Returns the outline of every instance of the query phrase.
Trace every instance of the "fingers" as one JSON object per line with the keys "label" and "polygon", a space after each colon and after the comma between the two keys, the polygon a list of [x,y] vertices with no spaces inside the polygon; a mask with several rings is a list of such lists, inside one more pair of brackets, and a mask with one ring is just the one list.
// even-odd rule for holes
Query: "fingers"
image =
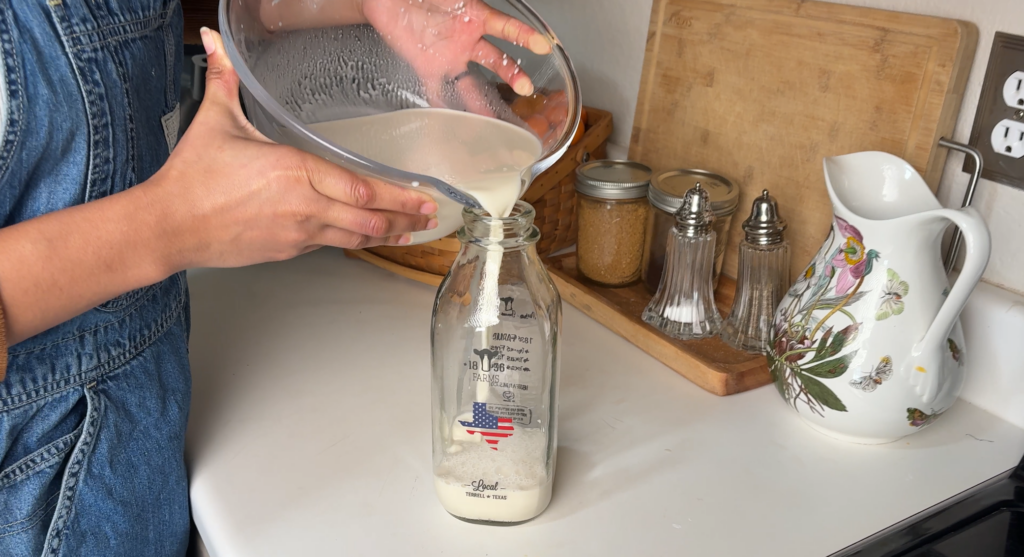
{"label": "fingers", "polygon": [[551,47],[548,41],[538,32],[528,25],[492,8],[487,13],[484,20],[485,32],[488,34],[527,48],[538,55],[545,55],[551,53]]}
{"label": "fingers", "polygon": [[427,194],[380,181],[375,179],[362,177],[320,158],[310,155],[305,158],[307,167],[306,172],[312,186],[321,194],[333,200],[355,208],[391,211],[422,217],[435,214],[438,209],[437,203]]}
{"label": "fingers", "polygon": [[382,245],[404,245],[411,242],[411,233],[437,228],[438,220],[385,211],[358,210],[341,204],[333,204],[328,209],[329,214],[325,219],[329,224],[321,228],[312,239],[314,244],[356,249],[360,249]]}
{"label": "fingers", "polygon": [[241,112],[238,97],[239,79],[225,51],[220,34],[203,26],[200,32],[207,56],[206,89],[204,95],[204,104],[209,100],[226,106],[235,107]]}
{"label": "fingers", "polygon": [[[346,234],[343,240],[364,246],[403,242],[403,234],[436,228],[439,222],[433,217],[438,209],[437,203],[426,194],[377,180],[362,177],[317,157],[309,156],[307,160],[307,176],[314,189],[322,195],[321,219],[328,228],[334,228],[354,234]],[[404,238],[404,243],[408,243],[408,238]]]}
{"label": "fingers", "polygon": [[266,137],[254,128],[246,118],[241,106],[239,96],[239,78],[227,54],[220,34],[204,27],[200,31],[207,57],[206,85],[204,96],[195,121],[202,122],[210,118],[226,118],[248,138],[264,142],[271,143]]}
{"label": "fingers", "polygon": [[485,39],[481,39],[474,48],[474,60],[483,66],[491,70],[512,87],[515,92],[522,96],[529,96],[533,94],[535,88],[526,73],[522,71],[517,60],[512,59],[506,54]]}
{"label": "fingers", "polygon": [[[347,249],[362,249],[384,245],[404,245],[409,243],[411,239],[410,234],[399,235],[387,238],[376,238],[343,229],[331,227],[325,227],[317,236],[316,241],[319,245],[315,247],[329,246]],[[312,250],[307,248],[308,252]]]}
{"label": "fingers", "polygon": [[353,207],[342,203],[328,201],[323,207],[321,218],[324,224],[374,238],[388,238],[395,237],[408,233],[429,230],[437,227],[438,223],[437,219],[424,215],[414,215],[394,211],[362,209]]}

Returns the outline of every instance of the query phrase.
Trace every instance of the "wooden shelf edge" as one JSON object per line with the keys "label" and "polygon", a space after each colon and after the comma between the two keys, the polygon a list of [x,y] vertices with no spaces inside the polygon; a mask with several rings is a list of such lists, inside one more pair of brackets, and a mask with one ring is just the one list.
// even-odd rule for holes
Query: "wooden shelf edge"
{"label": "wooden shelf edge", "polygon": [[418,282],[436,287],[440,285],[444,277],[405,267],[363,250],[346,250],[343,252],[349,257],[359,259],[378,267],[401,276]]}
{"label": "wooden shelf edge", "polygon": [[[548,269],[563,300],[642,350],[703,389],[718,396],[726,396],[754,389],[772,382],[764,359],[753,358],[747,362],[729,365],[728,369],[687,351],[685,347],[654,329],[634,316],[628,315],[602,296],[588,289],[555,265],[548,264]],[[433,286],[439,286],[444,277],[404,267],[363,250],[343,250],[346,256],[362,260],[380,268],[418,282]]]}
{"label": "wooden shelf edge", "polygon": [[772,383],[766,361],[754,358],[747,364],[734,365],[727,370],[706,361],[697,355],[689,352],[677,342],[662,334],[633,316],[627,315],[612,303],[579,283],[557,266],[549,265],[548,269],[564,300],[607,328],[622,337],[684,377],[705,390],[718,396],[726,396],[754,389]]}

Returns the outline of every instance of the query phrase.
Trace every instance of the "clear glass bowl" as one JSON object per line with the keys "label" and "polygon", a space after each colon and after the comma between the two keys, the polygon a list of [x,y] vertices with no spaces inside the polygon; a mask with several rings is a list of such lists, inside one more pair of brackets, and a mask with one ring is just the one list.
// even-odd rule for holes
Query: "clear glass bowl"
{"label": "clear glass bowl", "polygon": [[[330,0],[220,0],[219,23],[226,50],[241,80],[242,98],[248,118],[258,130],[272,140],[307,151],[357,173],[428,193],[439,203],[440,211],[461,211],[462,206],[479,207],[478,201],[435,176],[428,176],[385,165],[335,144],[307,127],[317,123],[413,108],[438,107],[482,113],[531,131],[514,106],[520,97],[492,71],[472,61],[463,67],[446,68],[439,83],[431,83],[429,88],[409,63],[369,23],[289,30],[283,21],[269,21],[260,8],[272,4],[306,11],[306,19],[318,19],[316,11],[330,5]],[[538,55],[528,49],[494,37],[486,38],[511,60],[520,61],[520,67],[532,80],[536,92],[546,96],[558,91],[559,104],[543,108],[565,114],[548,114],[555,123],[541,139],[543,150],[539,160],[523,172],[522,197],[533,178],[554,164],[566,151],[580,120],[581,102],[577,78],[571,62],[552,31],[533,9],[520,0],[488,0],[486,4],[517,19],[536,30],[550,46],[550,54]],[[430,25],[457,24],[462,12],[453,9],[432,11]],[[427,234],[414,235],[414,243],[423,243],[446,236],[455,231],[440,227]],[[418,9],[439,4],[450,7],[451,0],[416,0]],[[389,0],[381,4],[404,11],[403,3]],[[534,95],[518,105],[540,99]]]}

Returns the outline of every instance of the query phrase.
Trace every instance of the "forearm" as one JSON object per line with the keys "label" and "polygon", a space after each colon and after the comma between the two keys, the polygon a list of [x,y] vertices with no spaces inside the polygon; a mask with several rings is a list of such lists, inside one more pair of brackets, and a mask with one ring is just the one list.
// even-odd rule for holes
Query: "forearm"
{"label": "forearm", "polygon": [[437,205],[424,193],[361,178],[317,156],[270,142],[247,122],[239,104],[238,81],[217,34],[203,30],[209,66],[204,101],[194,120],[160,171],[146,182],[117,194],[0,229],[0,300],[6,322],[7,344],[16,343],[74,317],[122,293],[157,282],[181,270],[196,267],[234,267],[287,259],[325,245],[354,249],[408,241],[409,233],[436,226]]}
{"label": "forearm", "polygon": [[362,0],[327,0],[321,3],[290,0],[261,0],[260,9],[260,17],[265,27],[272,31],[284,31],[298,29],[314,28],[364,23],[368,22],[362,12]]}
{"label": "forearm", "polygon": [[174,233],[163,210],[146,188],[141,186],[100,200],[41,216],[0,230],[0,292],[7,330],[7,343],[12,345],[80,314],[122,293],[157,282],[178,271],[182,264],[175,261],[170,244],[174,239]]}

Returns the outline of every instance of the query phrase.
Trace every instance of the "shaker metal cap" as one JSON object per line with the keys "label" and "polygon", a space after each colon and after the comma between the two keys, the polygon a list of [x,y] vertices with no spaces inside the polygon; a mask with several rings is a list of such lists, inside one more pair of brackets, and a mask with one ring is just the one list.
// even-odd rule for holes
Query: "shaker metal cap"
{"label": "shaker metal cap", "polygon": [[783,233],[787,226],[786,221],[779,215],[776,198],[769,196],[769,192],[766,188],[760,196],[754,200],[750,216],[742,225],[748,243],[759,245],[769,245],[783,242]]}
{"label": "shaker metal cap", "polygon": [[698,181],[685,195],[682,203],[675,213],[676,225],[676,230],[690,237],[703,236],[709,232],[716,218],[711,209],[710,195],[704,187]]}
{"label": "shaker metal cap", "polygon": [[579,192],[594,197],[613,200],[642,198],[647,195],[652,172],[647,166],[633,161],[597,160],[581,164],[576,170],[575,190]]}

